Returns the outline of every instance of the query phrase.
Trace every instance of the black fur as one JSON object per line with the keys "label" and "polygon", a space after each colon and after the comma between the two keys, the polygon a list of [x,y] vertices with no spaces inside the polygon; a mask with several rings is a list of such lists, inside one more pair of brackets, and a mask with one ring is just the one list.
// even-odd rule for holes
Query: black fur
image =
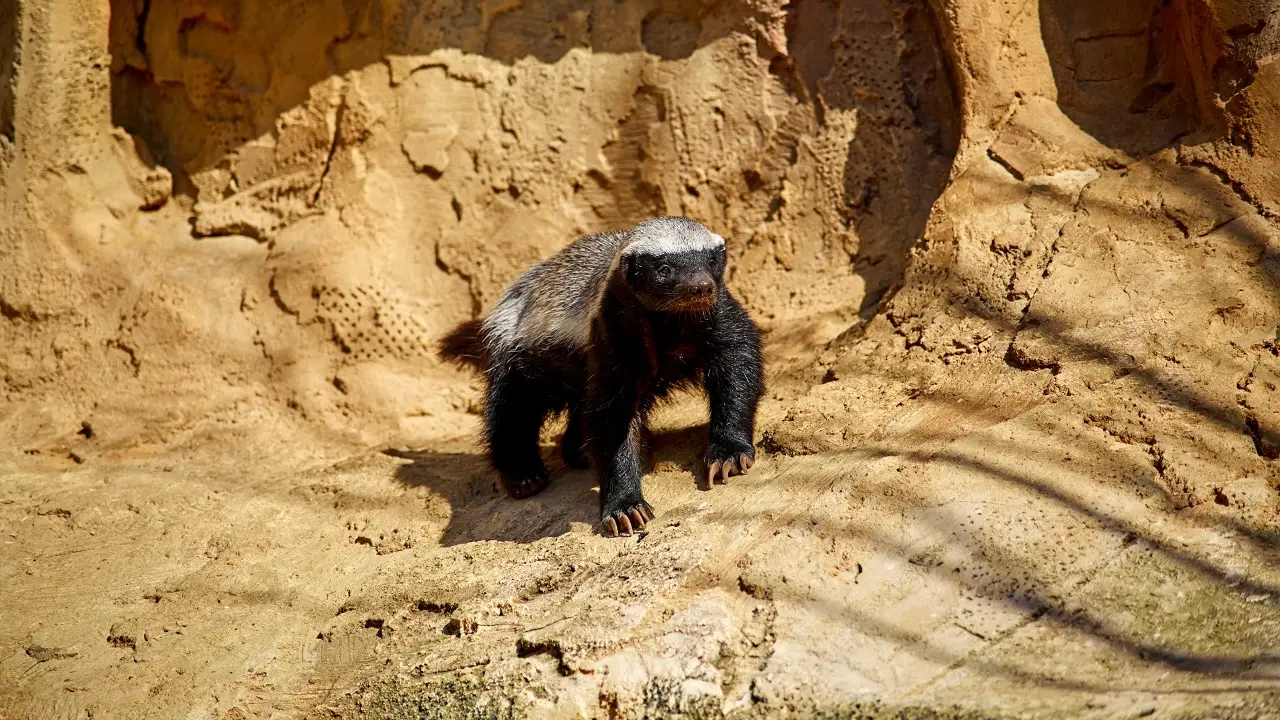
{"label": "black fur", "polygon": [[462,323],[441,340],[438,347],[439,354],[443,359],[463,367],[470,367],[483,372],[488,366],[488,353],[483,341],[481,320],[470,320]]}
{"label": "black fur", "polygon": [[[499,343],[476,321],[459,327],[442,342],[441,353],[450,360],[484,368],[488,382],[484,419],[489,456],[511,495],[523,498],[545,488],[549,477],[538,451],[538,432],[548,416],[567,411],[569,419],[560,450],[567,464],[575,467],[594,466],[599,477],[603,530],[612,535],[641,529],[654,514],[643,498],[641,453],[648,415],[658,400],[683,387],[704,387],[709,399],[711,419],[705,462],[710,476],[745,472],[754,460],[753,432],[757,406],[764,389],[763,364],[758,328],[724,285],[725,246],[666,253],[618,254],[630,239],[625,233],[582,238],[560,254],[576,253],[572,264],[552,258],[515,282],[510,293],[557,293],[552,301],[573,306],[570,319],[589,312],[590,331],[585,341],[573,342],[573,334],[517,335]],[[662,219],[687,233],[690,225],[712,237],[706,229],[682,218]],[[515,306],[525,315],[531,300]]]}
{"label": "black fur", "polygon": [[[753,433],[756,408],[764,386],[758,328],[721,282],[724,265],[722,251],[719,258],[710,258],[710,273],[715,284],[713,305],[703,311],[670,311],[655,309],[663,304],[645,301],[660,293],[647,269],[617,274],[611,281],[592,329],[592,342],[589,349],[586,412],[590,452],[601,481],[602,521],[616,523],[625,533],[634,508],[646,506],[641,489],[640,448],[647,418],[656,401],[681,387],[702,386],[707,391],[711,409],[710,436],[705,458],[708,469],[736,461],[742,454],[754,461]],[[689,258],[679,270],[687,272],[697,259]],[[675,288],[689,287],[678,280]]]}
{"label": "black fur", "polygon": [[529,348],[529,353],[492,364],[487,373],[488,383],[484,413],[485,437],[491,462],[501,475],[509,494],[517,498],[527,497],[543,489],[550,478],[539,453],[539,431],[547,417],[566,411],[570,413],[569,430],[562,441],[561,450],[566,463],[575,467],[586,467],[586,461],[582,451],[582,420],[578,419],[585,390],[586,359],[583,352],[568,346],[552,344]]}

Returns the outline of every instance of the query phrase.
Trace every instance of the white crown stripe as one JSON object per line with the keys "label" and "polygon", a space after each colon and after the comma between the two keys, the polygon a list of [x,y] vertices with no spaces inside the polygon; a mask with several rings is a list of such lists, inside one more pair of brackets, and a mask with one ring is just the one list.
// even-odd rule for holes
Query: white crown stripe
{"label": "white crown stripe", "polygon": [[719,249],[725,245],[724,239],[717,235],[709,235],[693,237],[666,235],[645,238],[628,245],[623,249],[622,254],[626,256],[637,255],[657,255],[674,254]]}

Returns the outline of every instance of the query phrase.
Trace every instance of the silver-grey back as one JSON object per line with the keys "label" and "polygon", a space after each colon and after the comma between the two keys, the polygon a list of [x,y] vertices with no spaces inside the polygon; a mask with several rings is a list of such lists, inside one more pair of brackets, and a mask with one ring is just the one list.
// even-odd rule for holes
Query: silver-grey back
{"label": "silver-grey back", "polygon": [[529,269],[510,286],[484,321],[484,337],[494,359],[507,357],[515,348],[546,343],[566,344],[576,348],[586,348],[590,338],[590,323],[602,296],[612,267],[630,234],[623,230],[581,237],[549,258]]}
{"label": "silver-grey back", "polygon": [[642,222],[630,231],[615,231],[582,237],[524,273],[508,288],[483,323],[484,338],[493,359],[499,362],[511,358],[514,350],[548,344],[558,344],[584,350],[590,340],[590,329],[611,273],[620,256],[653,255],[711,250],[724,247],[724,239],[696,221],[683,217],[659,217]]}

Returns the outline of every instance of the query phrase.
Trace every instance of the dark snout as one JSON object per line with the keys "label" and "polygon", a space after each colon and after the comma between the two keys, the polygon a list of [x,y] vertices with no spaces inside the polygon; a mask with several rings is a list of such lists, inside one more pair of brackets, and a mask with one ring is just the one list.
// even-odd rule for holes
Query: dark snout
{"label": "dark snout", "polygon": [[699,277],[695,279],[693,286],[693,293],[698,296],[703,297],[713,297],[716,289],[716,284],[709,274],[703,272]]}
{"label": "dark snout", "polygon": [[648,273],[637,273],[631,287],[643,304],[651,309],[667,312],[682,312],[703,313],[714,307],[719,297],[719,282],[711,269],[690,263],[673,263],[676,267],[665,265]]}
{"label": "dark snout", "polygon": [[708,272],[702,271],[689,279],[686,285],[685,300],[683,304],[687,310],[695,311],[704,310],[715,304],[717,292],[717,286],[715,281]]}

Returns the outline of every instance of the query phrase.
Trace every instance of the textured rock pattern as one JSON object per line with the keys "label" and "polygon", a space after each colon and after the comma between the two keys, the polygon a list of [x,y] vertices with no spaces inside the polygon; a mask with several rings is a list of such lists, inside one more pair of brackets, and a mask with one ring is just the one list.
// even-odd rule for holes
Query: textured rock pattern
{"label": "textured rock pattern", "polygon": [[[765,717],[820,712],[862,717],[1133,716],[1257,717],[1275,711],[1280,495],[1280,190],[1280,17],[1270,3],[1247,0],[1080,0],[520,1],[0,0],[0,529],[0,717]],[[645,537],[607,542],[591,529],[596,492],[585,473],[559,472],[547,492],[519,503],[504,499],[474,446],[476,382],[437,363],[430,349],[445,328],[488,309],[508,280],[573,237],[664,212],[692,215],[729,239],[733,288],[767,329],[771,392],[759,417],[761,464],[743,479],[705,494],[693,482],[706,411],[694,400],[662,415],[646,491],[661,515]]]}

